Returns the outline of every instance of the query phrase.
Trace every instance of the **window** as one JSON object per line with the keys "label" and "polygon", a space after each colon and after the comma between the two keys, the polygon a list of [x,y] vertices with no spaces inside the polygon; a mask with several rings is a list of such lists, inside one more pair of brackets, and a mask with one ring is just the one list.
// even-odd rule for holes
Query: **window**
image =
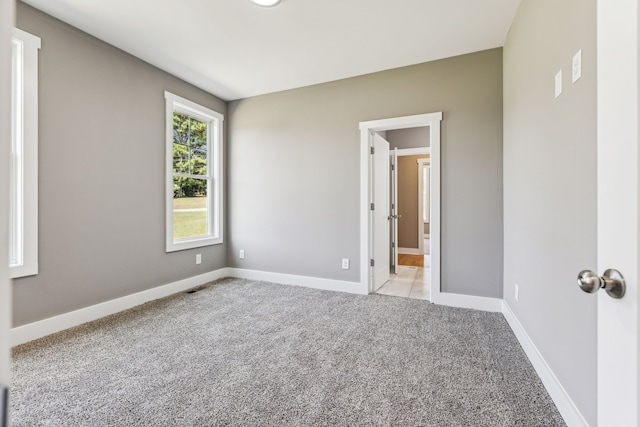
{"label": "window", "polygon": [[10,275],[14,278],[38,274],[38,196],[37,192],[38,166],[38,51],[40,47],[40,38],[14,28],[12,38],[12,86],[11,103],[12,119],[11,134],[12,138],[10,166],[10,212],[9,259]]}
{"label": "window", "polygon": [[166,250],[168,252],[222,243],[223,188],[222,177],[223,156],[222,127],[224,118],[221,114],[165,91],[166,105]]}

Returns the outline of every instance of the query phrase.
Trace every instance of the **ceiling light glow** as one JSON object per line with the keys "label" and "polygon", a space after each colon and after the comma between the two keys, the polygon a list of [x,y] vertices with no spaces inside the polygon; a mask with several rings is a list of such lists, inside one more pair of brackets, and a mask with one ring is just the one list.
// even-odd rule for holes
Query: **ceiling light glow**
{"label": "ceiling light glow", "polygon": [[281,0],[248,0],[252,3],[259,6],[266,7],[271,7],[275,6],[279,4]]}

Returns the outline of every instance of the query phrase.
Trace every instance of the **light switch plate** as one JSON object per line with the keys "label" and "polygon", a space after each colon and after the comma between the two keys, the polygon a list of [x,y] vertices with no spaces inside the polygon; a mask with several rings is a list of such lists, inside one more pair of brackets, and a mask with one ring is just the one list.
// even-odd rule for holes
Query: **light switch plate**
{"label": "light switch plate", "polygon": [[572,63],[572,83],[574,83],[581,78],[582,58],[582,51],[580,50],[573,56]]}
{"label": "light switch plate", "polygon": [[555,98],[558,98],[562,93],[562,70],[560,70],[555,76]]}

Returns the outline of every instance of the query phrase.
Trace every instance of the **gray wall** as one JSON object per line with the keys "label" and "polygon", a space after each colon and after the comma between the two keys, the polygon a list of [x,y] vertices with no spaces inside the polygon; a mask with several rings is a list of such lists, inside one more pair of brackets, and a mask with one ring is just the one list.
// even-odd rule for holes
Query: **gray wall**
{"label": "gray wall", "polygon": [[[472,54],[233,102],[229,104],[229,228],[231,240],[228,259],[231,266],[259,270],[359,282],[359,122],[363,121],[442,111],[442,281],[443,291],[500,298],[502,293],[502,49],[495,49]],[[341,270],[340,258],[351,258],[351,270]],[[246,250],[246,260],[238,259],[238,249]]]}
{"label": "gray wall", "polygon": [[417,155],[413,156],[402,156],[398,157],[397,171],[398,173],[398,212],[401,216],[398,221],[398,245],[402,248],[407,248],[418,249],[419,243],[419,239],[418,235],[419,229],[418,219],[419,215],[419,208],[418,165],[417,160],[423,158],[427,158],[427,155]]}
{"label": "gray wall", "polygon": [[[0,243],[0,260],[9,260],[8,248],[9,236],[9,198],[8,194],[9,184],[9,163],[11,140],[11,98],[3,95],[0,99],[0,169],[1,173],[0,178]],[[0,263],[0,385],[9,385],[10,380],[9,337],[9,331],[11,324],[11,291],[8,268],[8,262]],[[0,6],[0,40],[4,41],[0,46],[0,93],[9,94],[11,89],[10,58],[10,30],[13,24],[13,17],[14,1],[1,1]]]}
{"label": "gray wall", "polygon": [[390,143],[390,149],[396,148],[400,149],[430,147],[430,134],[429,127],[417,127],[413,128],[410,128],[386,131],[385,139]]}
{"label": "gray wall", "polygon": [[[39,79],[39,159],[39,275],[16,280],[14,284],[14,327],[144,290],[223,267],[226,263],[226,246],[222,245],[167,254],[165,250],[164,159],[165,146],[164,123],[164,90],[170,91],[225,114],[224,102],[123,52],[20,2],[17,8],[17,26],[42,38]],[[195,253],[202,253],[203,263],[195,266]]]}
{"label": "gray wall", "polygon": [[[575,284],[579,270],[596,267],[596,41],[595,0],[523,0],[504,47],[504,285],[504,297],[551,368],[589,423],[596,426],[596,297],[582,293]],[[582,79],[571,85],[570,73],[572,56],[582,48]],[[564,75],[564,94],[554,100],[554,76],[561,68]],[[514,283],[520,286],[520,297],[517,303],[514,298]]]}

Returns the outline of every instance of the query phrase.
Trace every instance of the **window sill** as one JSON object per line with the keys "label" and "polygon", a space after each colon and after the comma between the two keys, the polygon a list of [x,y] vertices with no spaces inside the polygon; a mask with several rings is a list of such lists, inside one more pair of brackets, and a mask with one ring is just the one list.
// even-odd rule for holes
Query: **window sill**
{"label": "window sill", "polygon": [[12,267],[9,268],[9,275],[10,279],[15,279],[24,277],[33,276],[38,274],[38,265],[36,262],[35,264]]}
{"label": "window sill", "polygon": [[167,242],[166,249],[166,253],[184,250],[215,245],[224,243],[222,237],[204,237],[202,238]]}

